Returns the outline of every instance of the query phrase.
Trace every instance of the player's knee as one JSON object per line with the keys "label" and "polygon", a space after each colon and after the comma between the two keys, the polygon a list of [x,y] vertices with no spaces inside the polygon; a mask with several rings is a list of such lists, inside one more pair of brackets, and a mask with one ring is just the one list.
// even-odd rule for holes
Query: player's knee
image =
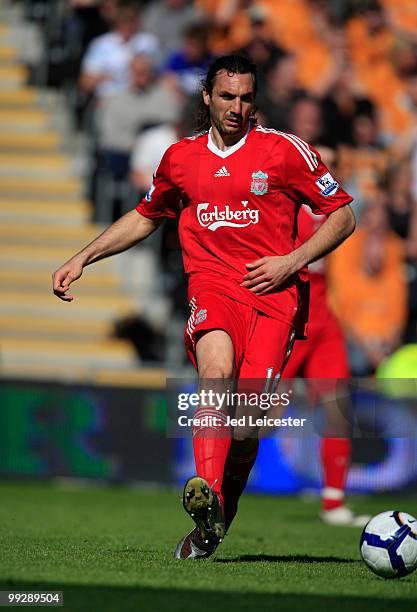
{"label": "player's knee", "polygon": [[219,364],[210,364],[204,365],[199,368],[199,379],[208,379],[219,380],[228,379],[232,377],[232,373],[233,369],[232,364],[226,362]]}

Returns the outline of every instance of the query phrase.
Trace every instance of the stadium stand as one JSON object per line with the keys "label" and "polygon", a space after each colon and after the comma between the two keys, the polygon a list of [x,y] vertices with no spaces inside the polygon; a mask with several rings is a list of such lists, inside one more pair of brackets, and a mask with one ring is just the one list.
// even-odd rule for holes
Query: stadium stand
{"label": "stadium stand", "polygon": [[124,286],[124,279],[113,262],[105,261],[87,273],[90,281],[80,286],[80,300],[69,309],[55,299],[50,290],[51,273],[55,267],[99,233],[100,227],[90,222],[92,211],[91,204],[84,198],[84,185],[79,154],[69,127],[64,99],[53,91],[27,85],[28,70],[20,62],[18,49],[14,44],[13,30],[16,18],[16,7],[4,7],[1,13],[3,22],[0,31],[0,250],[0,337],[1,371],[3,376],[86,379],[97,376],[106,379],[105,371],[98,374],[103,368],[110,368],[114,380],[118,369],[134,369],[138,362],[137,355],[130,342],[113,338],[114,320],[138,310],[137,305]]}

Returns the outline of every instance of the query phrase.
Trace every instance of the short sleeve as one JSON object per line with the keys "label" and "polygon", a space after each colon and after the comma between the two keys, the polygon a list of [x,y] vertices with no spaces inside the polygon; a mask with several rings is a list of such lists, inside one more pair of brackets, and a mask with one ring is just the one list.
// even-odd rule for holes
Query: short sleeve
{"label": "short sleeve", "polygon": [[329,214],[341,207],[352,202],[353,198],[341,187],[338,181],[334,178],[329,170],[323,163],[318,152],[304,141],[296,136],[289,134],[283,135],[287,142],[287,150],[285,162],[286,170],[285,183],[293,197],[303,204],[307,204],[315,214]]}
{"label": "short sleeve", "polygon": [[165,152],[153,177],[153,181],[151,187],[136,208],[139,213],[144,216],[151,219],[170,218],[175,218],[179,212],[179,204],[181,200],[181,191],[174,183],[172,179],[171,162],[171,147]]}

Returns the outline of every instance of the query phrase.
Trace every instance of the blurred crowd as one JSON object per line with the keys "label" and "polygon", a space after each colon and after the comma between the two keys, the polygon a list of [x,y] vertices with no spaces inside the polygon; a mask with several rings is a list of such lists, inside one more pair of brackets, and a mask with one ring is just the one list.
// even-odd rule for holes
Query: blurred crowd
{"label": "blurred crowd", "polygon": [[[77,128],[86,134],[91,149],[87,191],[95,207],[95,220],[106,223],[133,207],[138,198],[148,190],[153,172],[167,146],[194,131],[193,121],[202,77],[213,58],[232,51],[249,56],[259,67],[258,121],[271,128],[291,132],[322,150],[329,166],[355,200],[353,205],[358,221],[358,230],[328,261],[329,294],[348,341],[353,375],[372,374],[380,362],[400,345],[417,341],[417,3],[413,0],[145,0],[21,0],[27,19],[39,23],[44,38],[44,85],[64,89]],[[175,311],[185,312],[185,293],[175,222],[165,225],[158,250]]]}

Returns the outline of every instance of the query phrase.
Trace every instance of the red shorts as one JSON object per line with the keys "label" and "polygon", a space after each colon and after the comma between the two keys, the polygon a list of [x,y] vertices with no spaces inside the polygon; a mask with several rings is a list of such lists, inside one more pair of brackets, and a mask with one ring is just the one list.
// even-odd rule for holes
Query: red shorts
{"label": "red shorts", "polygon": [[225,331],[231,338],[234,350],[234,368],[233,377],[243,379],[256,379],[275,378],[282,370],[291,351],[294,333],[293,328],[286,323],[268,316],[247,305],[234,300],[223,294],[213,291],[204,290],[190,300],[191,313],[185,328],[185,344],[188,356],[196,368],[195,345],[200,335],[209,330],[220,329]]}
{"label": "red shorts", "polygon": [[342,379],[350,378],[350,372],[344,339],[338,323],[331,311],[324,308],[314,317],[309,325],[309,335],[307,339],[294,342],[293,350],[281,378],[288,379],[298,377],[308,378],[307,390],[308,398],[312,405],[316,405],[323,397],[340,393],[345,396],[346,390],[345,383]]}
{"label": "red shorts", "polygon": [[317,379],[330,378],[338,379],[350,377],[350,372],[344,338],[338,322],[330,311],[324,309],[321,313],[317,313],[317,317],[313,317],[309,325],[309,335],[307,340],[295,341],[294,347],[283,374],[283,378],[294,378],[298,376]]}

